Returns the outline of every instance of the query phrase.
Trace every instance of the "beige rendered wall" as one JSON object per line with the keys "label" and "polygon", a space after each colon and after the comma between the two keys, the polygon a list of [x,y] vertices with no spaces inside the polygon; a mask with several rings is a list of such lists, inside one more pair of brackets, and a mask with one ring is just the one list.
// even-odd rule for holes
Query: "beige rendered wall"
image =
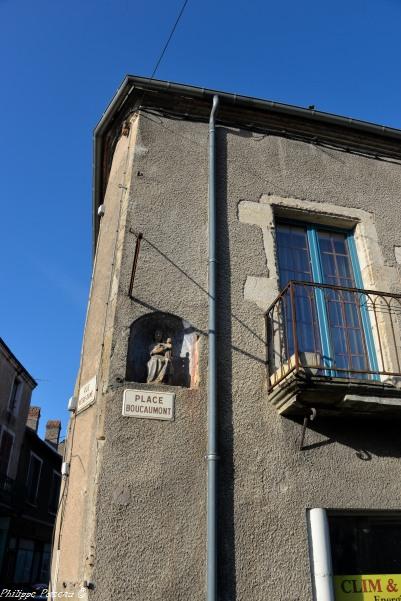
{"label": "beige rendered wall", "polygon": [[69,476],[62,481],[62,505],[57,518],[52,567],[52,588],[56,591],[76,592],[81,589],[93,562],[92,523],[96,502],[95,488],[103,438],[103,407],[98,398],[101,394],[104,364],[107,370],[109,347],[107,341],[109,322],[114,320],[115,272],[118,271],[120,236],[124,229],[126,188],[129,183],[133,167],[132,154],[136,137],[136,117],[133,116],[129,136],[121,136],[116,146],[104,201],[106,210],[101,223],[94,266],[81,354],[81,362],[74,394],[78,398],[81,387],[96,376],[96,402],[82,411],[78,410],[70,419],[64,460],[70,464]]}

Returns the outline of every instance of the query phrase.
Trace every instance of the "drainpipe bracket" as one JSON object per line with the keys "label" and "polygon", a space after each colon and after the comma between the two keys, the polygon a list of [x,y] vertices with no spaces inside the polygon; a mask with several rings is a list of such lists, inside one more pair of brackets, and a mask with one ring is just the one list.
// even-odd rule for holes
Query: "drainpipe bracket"
{"label": "drainpipe bracket", "polygon": [[205,459],[208,461],[216,461],[220,460],[220,456],[216,454],[213,453],[205,455]]}

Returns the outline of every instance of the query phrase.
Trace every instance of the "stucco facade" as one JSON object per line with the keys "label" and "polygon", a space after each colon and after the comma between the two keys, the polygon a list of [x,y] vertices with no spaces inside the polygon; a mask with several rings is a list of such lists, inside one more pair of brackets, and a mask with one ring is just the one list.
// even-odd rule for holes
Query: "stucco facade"
{"label": "stucco facade", "polygon": [[[205,453],[206,447],[208,332],[207,250],[208,126],[204,119],[211,96],[184,110],[183,90],[168,90],[161,109],[154,94],[134,90],[130,100],[114,114],[105,131],[102,161],[97,166],[104,174],[103,215],[100,224],[76,396],[84,384],[96,376],[95,402],[72,415],[65,458],[70,464],[69,478],[64,481],[63,508],[59,513],[53,558],[52,589],[81,593],[91,599],[180,601],[205,599],[206,497]],[[304,135],[289,121],[284,135],[240,122],[240,107],[236,118],[224,112],[224,100],[217,131],[218,223],[218,389],[220,446],[219,505],[219,575],[221,600],[313,600],[306,512],[314,507],[342,510],[400,511],[401,456],[397,411],[387,417],[360,418],[357,411],[337,417],[318,416],[307,428],[302,452],[299,448],[303,419],[282,417],[270,401],[267,386],[265,312],[279,292],[275,230],[277,216],[354,229],[365,288],[401,293],[399,256],[401,217],[398,207],[401,176],[396,139],[377,136],[376,151],[370,133],[347,129],[348,144],[343,143],[341,127],[299,116]],[[191,325],[197,336],[197,378],[190,387],[126,381],[130,328],[137,319],[154,312],[175,315]],[[127,388],[175,392],[175,420],[163,421],[122,417],[123,393]],[[143,233],[130,298],[129,291],[138,232]],[[263,117],[274,122],[280,117],[272,110]],[[171,114],[166,109],[171,97]]]}

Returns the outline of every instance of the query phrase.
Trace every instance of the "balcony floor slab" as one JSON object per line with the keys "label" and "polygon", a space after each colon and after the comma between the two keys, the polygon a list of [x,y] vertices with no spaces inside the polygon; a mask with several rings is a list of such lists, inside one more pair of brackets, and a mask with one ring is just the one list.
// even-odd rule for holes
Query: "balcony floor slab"
{"label": "balcony floor slab", "polygon": [[269,400],[276,408],[279,414],[285,416],[300,416],[308,414],[313,406],[321,415],[330,416],[339,416],[343,415],[387,417],[396,416],[401,417],[401,390],[390,383],[356,379],[334,378],[323,376],[307,376],[302,372],[292,372],[270,391]]}

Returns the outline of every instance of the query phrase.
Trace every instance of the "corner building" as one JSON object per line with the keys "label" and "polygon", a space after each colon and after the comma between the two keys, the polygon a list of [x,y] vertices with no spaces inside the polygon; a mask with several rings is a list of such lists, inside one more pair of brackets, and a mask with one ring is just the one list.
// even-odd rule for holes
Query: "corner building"
{"label": "corner building", "polygon": [[225,601],[266,601],[359,600],[401,594],[401,559],[400,365],[401,131],[295,107],[193,87],[127,76],[96,129],[94,137],[93,275],[79,371],[65,457],[70,473],[64,480],[53,553],[52,586],[55,591],[83,591],[90,600],[202,601],[206,594],[206,474],[208,374],[208,237],[209,121],[214,94],[220,96],[216,117],[217,282],[216,309],[218,429],[218,598]]}

